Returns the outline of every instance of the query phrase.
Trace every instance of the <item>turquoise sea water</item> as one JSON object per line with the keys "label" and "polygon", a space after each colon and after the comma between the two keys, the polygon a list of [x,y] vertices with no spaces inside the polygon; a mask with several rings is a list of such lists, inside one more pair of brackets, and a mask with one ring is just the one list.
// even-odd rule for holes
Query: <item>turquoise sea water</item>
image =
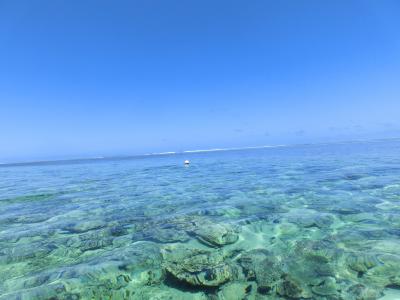
{"label": "turquoise sea water", "polygon": [[[400,299],[400,154],[400,141],[386,141],[283,147],[252,150],[183,154],[116,159],[0,167],[0,299],[324,299]],[[192,160],[189,168],[182,165],[185,159]]]}

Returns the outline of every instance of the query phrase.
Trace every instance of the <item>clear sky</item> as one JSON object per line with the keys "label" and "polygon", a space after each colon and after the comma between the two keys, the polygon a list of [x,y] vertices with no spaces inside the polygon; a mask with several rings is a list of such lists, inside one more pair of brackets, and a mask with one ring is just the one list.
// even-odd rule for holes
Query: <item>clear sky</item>
{"label": "clear sky", "polygon": [[216,0],[167,0],[116,1],[0,0],[0,161],[12,161],[127,154],[222,147],[232,147],[373,138],[400,137],[400,0],[333,0],[329,1],[311,0],[254,1]]}

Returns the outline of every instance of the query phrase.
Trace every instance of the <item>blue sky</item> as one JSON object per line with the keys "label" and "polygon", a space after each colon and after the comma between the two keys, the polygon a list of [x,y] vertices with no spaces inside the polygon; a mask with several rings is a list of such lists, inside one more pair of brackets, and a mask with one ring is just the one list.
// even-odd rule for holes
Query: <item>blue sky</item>
{"label": "blue sky", "polygon": [[0,0],[0,161],[11,161],[127,154],[221,147],[233,147],[374,138],[400,137],[400,2],[395,0],[269,1],[148,0],[138,1],[40,1]]}

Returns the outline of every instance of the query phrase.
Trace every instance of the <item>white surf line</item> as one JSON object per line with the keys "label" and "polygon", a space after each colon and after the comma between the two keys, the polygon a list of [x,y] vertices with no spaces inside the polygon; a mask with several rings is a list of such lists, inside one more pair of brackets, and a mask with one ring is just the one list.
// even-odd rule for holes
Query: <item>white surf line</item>
{"label": "white surf line", "polygon": [[243,147],[223,148],[216,148],[206,149],[186,150],[178,152],[173,151],[161,152],[148,153],[142,154],[145,156],[169,155],[188,153],[196,153],[209,152],[228,151],[241,150],[252,149],[273,148],[282,147],[286,147],[290,145],[286,145],[282,144],[283,145],[273,145],[255,146]]}
{"label": "white surf line", "polygon": [[149,153],[143,154],[147,156],[156,155],[168,155],[177,154],[177,152],[171,151],[167,152],[153,153]]}
{"label": "white surf line", "polygon": [[226,151],[241,150],[254,149],[273,148],[282,147],[286,147],[289,145],[266,145],[264,146],[254,146],[246,147],[228,148],[216,148],[212,149],[196,150],[188,150],[181,152],[184,153],[189,153],[208,152]]}

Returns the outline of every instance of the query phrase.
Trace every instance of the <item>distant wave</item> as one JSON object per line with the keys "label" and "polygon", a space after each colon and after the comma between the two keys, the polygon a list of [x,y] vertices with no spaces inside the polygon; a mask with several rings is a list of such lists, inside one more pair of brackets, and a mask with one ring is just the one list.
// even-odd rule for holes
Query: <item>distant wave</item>
{"label": "distant wave", "polygon": [[149,156],[152,155],[166,155],[177,154],[177,152],[170,151],[168,152],[152,153],[148,153],[143,155]]}
{"label": "distant wave", "polygon": [[235,150],[233,149],[235,148],[226,148],[222,149],[217,148],[213,149],[207,149],[191,150],[186,150],[181,153],[189,153],[206,152],[223,151]]}
{"label": "distant wave", "polygon": [[281,145],[270,145],[258,146],[246,147],[228,148],[220,148],[208,149],[190,150],[183,151],[182,153],[190,153],[207,152],[226,151],[242,150],[251,149],[273,148],[281,147],[285,147],[288,146],[283,144]]}
{"label": "distant wave", "polygon": [[169,155],[187,153],[196,153],[209,152],[228,151],[241,150],[252,149],[273,148],[281,147],[285,147],[288,145],[264,145],[262,146],[258,146],[242,147],[222,148],[201,149],[190,150],[186,150],[178,152],[170,151],[166,152],[154,153],[149,153],[143,154],[146,156]]}

